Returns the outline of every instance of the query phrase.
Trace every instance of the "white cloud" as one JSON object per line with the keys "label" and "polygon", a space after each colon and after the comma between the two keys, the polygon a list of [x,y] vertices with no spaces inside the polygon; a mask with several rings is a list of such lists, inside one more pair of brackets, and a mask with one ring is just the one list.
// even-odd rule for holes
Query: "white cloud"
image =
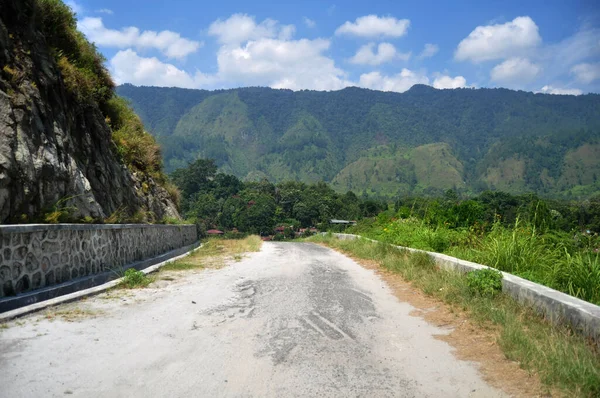
{"label": "white cloud", "polygon": [[279,32],[278,38],[281,40],[289,40],[294,36],[295,32],[296,29],[294,25],[286,25],[282,26]]}
{"label": "white cloud", "polygon": [[541,69],[538,65],[531,63],[528,59],[515,57],[516,58],[510,58],[494,67],[490,73],[491,81],[500,82],[510,85],[526,83],[531,81],[537,77],[540,73]]}
{"label": "white cloud", "polygon": [[424,47],[423,51],[419,54],[418,58],[421,59],[428,58],[434,56],[439,50],[439,46],[435,44],[427,43]]}
{"label": "white cloud", "polygon": [[375,15],[368,15],[357,18],[354,23],[347,21],[335,30],[335,35],[351,35],[363,37],[380,37],[384,36],[391,37],[400,37],[406,34],[411,22],[407,19],[400,20],[393,17],[379,17]]}
{"label": "white cloud", "polygon": [[571,73],[575,75],[576,79],[580,82],[588,84],[600,78],[600,63],[590,64],[592,63],[583,63],[573,66],[571,69]]}
{"label": "white cloud", "polygon": [[196,52],[202,45],[202,43],[181,37],[179,33],[166,30],[160,32],[152,31],[141,31],[136,27],[127,27],[120,30],[115,30],[106,28],[103,23],[101,18],[94,18],[88,17],[78,22],[78,28],[93,42],[99,46],[121,48],[125,48],[134,47],[138,49],[144,49],[153,48],[159,50],[169,58],[181,59],[192,53]]}
{"label": "white cloud", "polygon": [[217,58],[218,66],[218,78],[222,81],[244,85],[265,85],[277,88],[328,90],[340,89],[350,84],[346,79],[346,73],[335,66],[334,61],[322,53],[329,49],[330,41],[323,39],[309,40],[305,39],[288,41],[277,39],[265,38],[259,40],[251,41],[241,46],[223,46],[219,49]]}
{"label": "white cloud", "polygon": [[119,51],[110,61],[109,66],[113,78],[117,84],[128,83],[139,85],[171,87],[197,88],[208,82],[208,78],[198,72],[194,77],[171,64],[165,63],[154,57],[150,58],[141,57],[131,49]]}
{"label": "white cloud", "polygon": [[538,93],[550,94],[561,95],[580,95],[582,94],[582,90],[578,89],[572,89],[560,88],[548,85],[544,85]]}
{"label": "white cloud", "polygon": [[325,39],[303,40],[292,40],[295,29],[294,25],[280,25],[278,21],[268,19],[257,25],[254,17],[242,14],[234,14],[229,19],[216,21],[209,27],[209,34],[215,36],[222,45],[217,52],[217,61],[218,71],[211,77],[216,81],[228,85],[256,85],[294,89],[336,90],[350,85],[345,72],[335,66],[334,60],[325,55],[330,46],[330,41]]}
{"label": "white cloud", "polygon": [[251,40],[255,40],[265,38],[275,38],[285,29],[289,34],[291,29],[296,29],[291,25],[280,27],[277,21],[270,19],[266,19],[258,25],[253,17],[245,14],[234,14],[226,20],[219,19],[211,24],[208,31],[209,35],[216,36],[219,42],[223,44],[230,44],[234,45]]}
{"label": "white cloud", "polygon": [[600,55],[600,29],[583,29],[561,41],[562,42],[547,46],[543,54],[544,58],[553,63],[559,63],[563,68],[560,72],[567,72],[570,67],[587,59]]}
{"label": "white cloud", "polygon": [[[347,78],[346,72],[336,67],[334,61],[326,55],[331,41],[324,39],[309,40],[305,39],[295,40],[291,39],[295,29],[293,25],[280,25],[277,21],[267,20],[260,24],[256,23],[253,17],[236,14],[226,20],[219,20],[212,24],[209,33],[216,36],[222,44],[217,51],[217,71],[212,74],[205,74],[197,71],[193,75],[171,64],[165,63],[156,58],[143,58],[132,50],[120,51],[110,62],[110,67],[117,83],[129,82],[140,85],[152,85],[202,88],[216,88],[242,86],[268,86],[276,88],[328,90],[337,90],[353,84]],[[233,29],[237,22],[240,29]]]}
{"label": "white cloud", "polygon": [[96,10],[97,13],[101,13],[109,15],[115,14],[114,13],[111,9],[103,8],[104,9],[100,9]]}
{"label": "white cloud", "polygon": [[376,71],[360,75],[359,86],[376,90],[402,92],[406,91],[416,84],[429,84],[429,80],[426,75],[412,71],[405,68],[399,73],[391,76],[384,75]]}
{"label": "white cloud", "polygon": [[436,77],[433,83],[433,87],[437,89],[452,89],[467,87],[466,80],[463,76],[457,76],[453,78],[447,75],[441,75]]}
{"label": "white cloud", "polygon": [[383,63],[389,62],[395,59],[398,59],[406,61],[410,58],[411,53],[399,53],[393,45],[389,43],[380,43],[377,47],[377,52],[373,51],[376,45],[375,43],[371,43],[361,46],[356,54],[349,61],[354,64],[367,65],[379,65]]}
{"label": "white cloud", "polygon": [[304,16],[303,21],[308,28],[314,28],[316,26],[316,22],[314,20],[307,18],[309,17],[305,17]]}
{"label": "white cloud", "polygon": [[490,60],[506,58],[513,56],[523,55],[527,51],[541,43],[541,38],[538,32],[538,27],[529,16],[515,18],[513,21],[502,24],[479,26],[460,42],[455,52],[455,59],[462,61],[469,60],[476,63]]}

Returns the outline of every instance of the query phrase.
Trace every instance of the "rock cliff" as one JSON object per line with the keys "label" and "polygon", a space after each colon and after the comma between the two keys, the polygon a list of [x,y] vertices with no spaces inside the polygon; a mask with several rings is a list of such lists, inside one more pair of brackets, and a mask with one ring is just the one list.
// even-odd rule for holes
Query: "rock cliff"
{"label": "rock cliff", "polygon": [[70,220],[90,218],[101,220],[117,213],[122,221],[138,214],[136,221],[159,220],[165,217],[179,218],[172,196],[160,185],[156,176],[125,165],[113,141],[108,119],[98,102],[93,100],[83,101],[71,93],[59,66],[57,55],[61,50],[50,46],[40,21],[43,17],[38,0],[0,0],[0,223],[43,221],[44,212],[57,207],[70,209]]}

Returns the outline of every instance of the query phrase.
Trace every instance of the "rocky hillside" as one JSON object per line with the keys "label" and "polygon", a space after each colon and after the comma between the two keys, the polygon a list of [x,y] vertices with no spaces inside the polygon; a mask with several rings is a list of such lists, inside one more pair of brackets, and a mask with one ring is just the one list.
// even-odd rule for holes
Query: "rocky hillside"
{"label": "rocky hillside", "polygon": [[166,217],[179,217],[173,196],[177,192],[165,189],[168,184],[161,168],[160,153],[152,137],[144,132],[140,120],[113,92],[114,85],[103,65],[103,59],[76,29],[76,22],[69,8],[58,0],[0,0],[0,223],[19,222],[100,221],[122,222],[133,221],[157,221]]}
{"label": "rocky hillside", "polygon": [[500,189],[515,193],[534,191],[547,196],[582,197],[600,191],[600,95],[592,94],[576,96],[538,94],[504,89],[471,89],[439,90],[418,84],[403,94],[352,88],[332,92],[276,90],[267,88],[246,88],[212,91],[122,85],[116,91],[129,99],[162,147],[167,170],[171,171],[198,157],[215,159],[221,170],[245,179],[268,178],[274,182],[291,179],[309,182],[325,180],[342,192],[349,190],[390,196],[408,194],[437,194],[451,188],[467,193],[475,193],[487,189]]}

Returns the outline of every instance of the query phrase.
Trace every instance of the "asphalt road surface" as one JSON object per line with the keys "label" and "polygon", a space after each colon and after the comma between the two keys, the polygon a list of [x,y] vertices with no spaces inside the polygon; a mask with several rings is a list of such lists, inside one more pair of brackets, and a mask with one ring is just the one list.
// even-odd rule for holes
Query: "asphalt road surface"
{"label": "asphalt road surface", "polygon": [[184,273],[175,280],[130,293],[105,294],[52,310],[60,313],[83,312],[83,318],[70,322],[58,318],[51,320],[40,314],[19,320],[0,332],[0,397],[324,397],[495,397],[503,394],[483,382],[475,364],[455,359],[450,346],[433,336],[449,332],[430,325],[420,318],[409,315],[413,307],[398,300],[387,286],[373,271],[365,269],[345,256],[314,244],[267,242],[261,251],[225,268]]}

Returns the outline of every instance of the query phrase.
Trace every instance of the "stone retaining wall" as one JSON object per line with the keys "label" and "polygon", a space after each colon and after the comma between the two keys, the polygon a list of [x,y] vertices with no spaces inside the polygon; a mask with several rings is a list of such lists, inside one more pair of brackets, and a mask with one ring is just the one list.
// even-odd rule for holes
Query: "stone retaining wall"
{"label": "stone retaining wall", "polygon": [[114,225],[61,224],[49,225],[12,225],[0,226],[0,298],[15,295],[33,290],[58,284],[78,278],[111,271],[118,273],[129,264],[157,256],[169,251],[190,245],[197,241],[197,234],[195,225],[142,225],[136,224]]}

